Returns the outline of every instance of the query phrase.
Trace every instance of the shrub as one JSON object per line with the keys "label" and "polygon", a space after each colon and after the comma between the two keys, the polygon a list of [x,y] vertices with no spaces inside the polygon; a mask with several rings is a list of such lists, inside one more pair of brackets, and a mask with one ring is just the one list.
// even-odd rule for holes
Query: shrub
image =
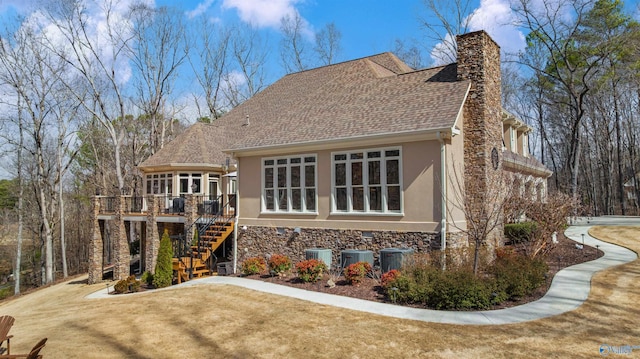
{"label": "shrub", "polygon": [[506,238],[513,243],[526,243],[530,241],[533,237],[536,232],[536,228],[537,226],[535,222],[523,222],[521,223],[513,223],[504,225],[504,233]]}
{"label": "shrub", "polygon": [[270,271],[276,274],[280,274],[290,270],[292,265],[291,261],[288,257],[284,255],[274,254],[269,258],[268,264]]}
{"label": "shrub", "polygon": [[300,262],[296,264],[296,270],[299,278],[305,282],[316,282],[322,277],[323,273],[327,271],[327,267],[325,263],[319,260],[315,259],[309,259]]}
{"label": "shrub", "polygon": [[153,285],[157,288],[169,287],[172,283],[173,275],[173,250],[170,238],[167,230],[165,228],[160,244],[158,252],[158,256],[155,269],[155,273],[153,276]]}
{"label": "shrub", "polygon": [[384,283],[383,287],[386,297],[395,302],[422,304],[435,309],[455,309],[459,310],[486,309],[493,304],[498,304],[507,300],[529,295],[545,282],[545,276],[548,269],[546,263],[538,258],[532,259],[528,257],[501,250],[497,254],[497,259],[484,275],[480,276],[474,275],[469,267],[454,267],[444,272],[437,267],[424,263],[414,263],[410,266],[404,267],[402,273],[386,273],[383,277]]}
{"label": "shrub", "polygon": [[266,271],[266,263],[263,257],[251,257],[244,261],[241,267],[241,271],[243,275],[252,275],[262,273]]}
{"label": "shrub", "polygon": [[118,281],[114,286],[114,291],[118,294],[133,292],[138,292],[140,289],[141,282],[137,280],[135,276],[133,274],[127,278],[123,280]]}
{"label": "shrub", "polygon": [[493,284],[491,280],[484,280],[473,274],[473,272],[465,270],[460,270],[456,271],[442,271],[440,277],[433,285],[433,291],[431,295],[428,299],[428,304],[437,309],[461,309],[465,310],[476,309],[487,309],[491,304]]}
{"label": "shrub", "polygon": [[497,258],[491,269],[492,274],[495,279],[495,291],[497,296],[505,300],[516,299],[526,296],[532,293],[545,282],[548,269],[547,264],[542,260],[538,258],[532,258],[521,255],[511,254]]}
{"label": "shrub", "polygon": [[152,285],[153,283],[153,278],[154,278],[153,274],[147,271],[145,271],[142,275],[140,280],[148,285]]}
{"label": "shrub", "polygon": [[381,275],[381,287],[386,290],[390,283],[402,275],[400,271],[396,269],[393,269]]}
{"label": "shrub", "polygon": [[361,282],[365,277],[368,274],[373,270],[371,266],[368,262],[364,262],[360,262],[354,263],[346,267],[344,271],[344,275],[347,281],[351,284],[357,284]]}

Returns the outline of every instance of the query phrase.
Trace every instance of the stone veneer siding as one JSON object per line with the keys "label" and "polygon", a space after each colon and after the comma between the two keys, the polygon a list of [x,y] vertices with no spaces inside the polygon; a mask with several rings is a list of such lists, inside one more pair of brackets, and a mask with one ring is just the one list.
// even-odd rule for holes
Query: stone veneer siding
{"label": "stone veneer siding", "polygon": [[[500,201],[500,196],[494,186],[504,183],[501,178],[502,172],[502,119],[501,90],[500,48],[484,30],[457,36],[458,56],[457,66],[458,80],[471,80],[471,88],[464,109],[464,132],[465,200],[470,202],[470,215],[478,219],[483,205],[488,213],[495,212],[488,208],[497,203],[488,203],[492,201]],[[499,224],[496,229],[492,231],[487,239],[487,245],[500,245],[502,241],[503,223],[502,215],[500,215]],[[494,147],[498,154],[498,168],[494,169],[491,158],[491,154]],[[467,220],[470,224],[469,213]],[[496,189],[501,193],[502,189]]]}
{"label": "stone veneer siding", "polygon": [[[293,228],[282,228],[283,234],[279,234],[277,228],[269,227],[252,226],[244,230],[239,230],[238,239],[238,261],[239,265],[248,258],[258,256],[267,257],[273,254],[283,254],[289,256],[294,263],[305,259],[305,250],[313,248],[324,248],[332,249],[332,261],[334,265],[340,263],[340,251],[348,249],[372,250],[376,261],[382,248],[411,248],[418,252],[427,252],[440,246],[439,233],[425,232],[368,231],[352,230],[341,230],[302,228],[299,234],[295,233]],[[363,238],[363,233],[372,235]]]}
{"label": "stone veneer siding", "polygon": [[144,254],[145,258],[145,271],[152,273],[155,273],[155,268],[158,254],[160,239],[160,234],[158,228],[157,217],[159,213],[159,202],[155,196],[149,196],[147,199],[148,210],[146,216],[146,227],[145,250]]}
{"label": "stone veneer siding", "polygon": [[101,282],[102,280],[103,250],[103,242],[100,224],[98,217],[100,210],[100,200],[97,196],[92,198],[93,206],[93,211],[91,214],[91,221],[92,225],[91,230],[91,242],[88,249],[89,253],[88,283],[93,284]]}
{"label": "stone veneer siding", "polygon": [[127,278],[130,274],[130,254],[126,228],[124,220],[125,200],[121,195],[115,197],[115,208],[113,238],[115,239],[114,252],[115,260],[113,274],[114,280],[122,280]]}

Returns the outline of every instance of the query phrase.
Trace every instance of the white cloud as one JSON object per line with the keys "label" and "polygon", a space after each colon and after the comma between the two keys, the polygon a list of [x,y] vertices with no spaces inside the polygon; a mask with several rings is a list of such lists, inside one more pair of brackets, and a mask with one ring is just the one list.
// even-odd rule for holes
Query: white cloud
{"label": "white cloud", "polygon": [[190,19],[194,18],[205,13],[211,6],[214,2],[216,0],[205,0],[197,5],[197,6],[194,10],[186,12],[186,16]]}
{"label": "white cloud", "polygon": [[525,36],[514,24],[516,19],[512,11],[508,0],[481,0],[479,8],[474,11],[470,20],[470,31],[484,30],[500,45],[503,53],[508,52],[516,52],[525,48]]}
{"label": "white cloud", "polygon": [[[526,44],[525,39],[525,35],[519,30],[515,24],[515,16],[511,9],[509,0],[481,0],[478,8],[474,10],[468,19],[470,31],[485,30],[498,44],[501,48],[501,53],[513,53],[524,49]],[[431,53],[431,57],[436,65],[440,65],[448,63],[455,58],[455,54],[451,55],[451,49],[442,43],[435,45]],[[447,35],[446,41],[452,41],[449,35]]]}
{"label": "white cloud", "polygon": [[222,9],[236,9],[241,20],[257,27],[266,27],[279,28],[281,19],[285,16],[294,16],[297,11],[294,5],[300,0],[223,0]]}

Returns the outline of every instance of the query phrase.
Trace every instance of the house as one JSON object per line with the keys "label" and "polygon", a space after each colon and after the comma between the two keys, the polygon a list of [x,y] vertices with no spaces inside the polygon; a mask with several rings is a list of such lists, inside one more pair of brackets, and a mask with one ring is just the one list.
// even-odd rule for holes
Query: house
{"label": "house", "polygon": [[[458,61],[449,65],[419,70],[412,69],[390,52],[287,75],[211,124],[197,123],[140,166],[146,177],[142,212],[155,212],[145,219],[146,262],[151,263],[161,227],[182,233],[194,226],[207,229],[211,222],[203,223],[205,199],[216,200],[216,212],[233,213],[230,252],[221,254],[237,263],[248,257],[281,253],[298,260],[303,258],[306,248],[331,248],[335,259],[343,249],[367,249],[375,251],[389,247],[406,247],[421,251],[464,245],[467,215],[491,204],[486,194],[495,188],[502,189],[505,175],[523,194],[545,200],[547,179],[552,173],[528,153],[528,135],[532,129],[501,107],[500,48],[485,31],[479,31],[458,36]],[[99,222],[118,219],[96,211],[94,241],[100,241]],[[492,240],[498,245],[501,236],[498,230]],[[461,199],[470,203],[466,208]]]}

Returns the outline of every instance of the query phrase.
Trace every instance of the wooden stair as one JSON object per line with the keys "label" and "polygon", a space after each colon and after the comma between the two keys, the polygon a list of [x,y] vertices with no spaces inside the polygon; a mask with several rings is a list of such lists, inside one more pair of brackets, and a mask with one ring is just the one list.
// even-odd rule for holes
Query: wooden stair
{"label": "wooden stair", "polygon": [[207,275],[211,275],[215,273],[215,268],[210,268],[210,258],[213,252],[233,233],[234,227],[234,222],[216,222],[208,227],[204,235],[200,236],[199,245],[190,247],[192,252],[191,257],[173,258],[173,269],[177,276],[177,280],[178,284],[189,279],[189,266],[191,266],[192,278],[198,278]]}

